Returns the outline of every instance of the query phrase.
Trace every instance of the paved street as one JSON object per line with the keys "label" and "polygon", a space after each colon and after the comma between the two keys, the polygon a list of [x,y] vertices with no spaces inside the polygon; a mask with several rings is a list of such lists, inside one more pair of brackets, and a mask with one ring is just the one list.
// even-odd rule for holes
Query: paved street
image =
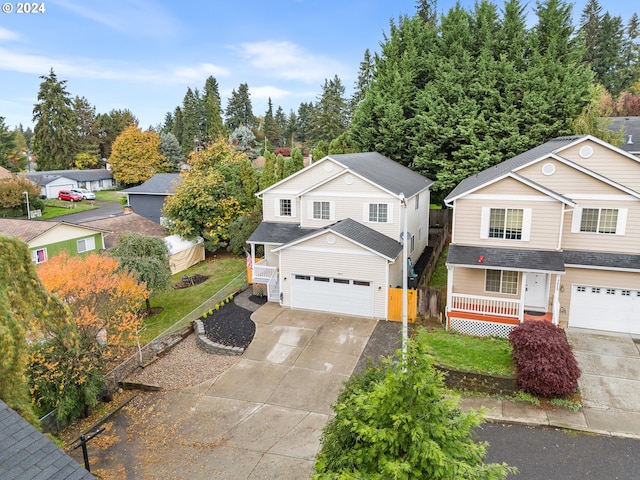
{"label": "paved street", "polygon": [[545,427],[533,427],[487,423],[477,430],[477,434],[480,439],[490,443],[486,460],[490,462],[503,462],[518,467],[520,474],[507,477],[522,480],[545,480],[554,479],[565,480],[602,479],[635,480],[639,477],[640,440],[594,435],[577,432],[571,432]]}
{"label": "paved street", "polygon": [[[55,222],[63,221],[71,223],[81,223],[122,214],[123,210],[121,204],[117,202],[100,200],[95,200],[94,203],[100,208],[67,215],[61,217],[57,217],[50,220]],[[87,202],[85,199],[83,202]]]}

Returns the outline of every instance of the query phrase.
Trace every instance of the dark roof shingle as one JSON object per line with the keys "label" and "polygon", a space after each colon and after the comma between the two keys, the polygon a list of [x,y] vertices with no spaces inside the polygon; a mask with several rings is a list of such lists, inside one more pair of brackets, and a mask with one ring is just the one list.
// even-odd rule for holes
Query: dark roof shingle
{"label": "dark roof shingle", "polygon": [[514,249],[456,245],[451,244],[449,248],[446,264],[466,266],[476,266],[480,268],[491,268],[502,269],[550,272],[564,272],[565,270],[562,252],[554,251]]}
{"label": "dark roof shingle", "polygon": [[180,174],[174,173],[166,173],[162,174],[156,174],[148,180],[140,185],[121,190],[121,193],[134,194],[161,195],[170,195],[174,194],[176,188],[182,181]]}

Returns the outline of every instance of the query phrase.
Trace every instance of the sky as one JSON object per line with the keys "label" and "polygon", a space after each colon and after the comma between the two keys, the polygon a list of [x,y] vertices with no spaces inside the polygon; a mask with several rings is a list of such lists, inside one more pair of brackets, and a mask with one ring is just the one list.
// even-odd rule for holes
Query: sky
{"label": "sky", "polygon": [[[67,80],[66,88],[71,97],[85,97],[101,114],[116,109],[128,109],[138,118],[142,129],[162,123],[166,114],[181,104],[188,87],[202,89],[206,78],[213,75],[218,82],[223,110],[232,91],[247,82],[255,116],[264,115],[270,97],[275,109],[280,105],[287,114],[304,102],[316,102],[325,80],[338,75],[350,96],[366,49],[377,52],[391,21],[415,13],[416,0],[246,0],[238,2],[215,0],[47,0],[36,4],[44,6],[44,13],[17,13],[19,2],[3,2],[0,17],[0,114],[11,129],[20,124],[33,128],[32,115],[41,79],[53,69],[59,80]],[[628,20],[632,2],[619,0],[600,0],[604,10]],[[438,13],[447,12],[456,0],[438,0]],[[586,0],[574,2],[574,25],[578,20]],[[463,7],[472,8],[475,0],[459,0]]]}

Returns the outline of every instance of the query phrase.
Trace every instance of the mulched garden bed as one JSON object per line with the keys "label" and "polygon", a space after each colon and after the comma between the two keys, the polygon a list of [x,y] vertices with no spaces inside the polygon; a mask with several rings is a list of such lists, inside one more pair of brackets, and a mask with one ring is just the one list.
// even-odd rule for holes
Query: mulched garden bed
{"label": "mulched garden bed", "polygon": [[173,285],[173,289],[182,289],[197,285],[202,283],[210,277],[207,275],[194,274],[194,275],[188,277],[184,277],[181,281]]}
{"label": "mulched garden bed", "polygon": [[204,328],[206,336],[214,342],[227,346],[245,348],[249,346],[255,334],[256,328],[255,324],[250,318],[252,312],[237,305],[233,302],[226,304],[206,318],[201,318]]}

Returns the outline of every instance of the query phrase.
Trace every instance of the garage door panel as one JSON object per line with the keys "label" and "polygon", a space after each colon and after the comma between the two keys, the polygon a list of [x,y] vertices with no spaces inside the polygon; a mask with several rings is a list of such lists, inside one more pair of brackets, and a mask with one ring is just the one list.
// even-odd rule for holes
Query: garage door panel
{"label": "garage door panel", "polygon": [[573,285],[570,306],[569,326],[583,328],[627,333],[640,334],[640,291],[636,290],[597,286]]}
{"label": "garage door panel", "polygon": [[293,275],[291,307],[296,308],[323,311],[368,317],[373,317],[373,290],[371,282],[356,282],[352,280],[338,279],[323,277],[316,277],[308,275]]}

